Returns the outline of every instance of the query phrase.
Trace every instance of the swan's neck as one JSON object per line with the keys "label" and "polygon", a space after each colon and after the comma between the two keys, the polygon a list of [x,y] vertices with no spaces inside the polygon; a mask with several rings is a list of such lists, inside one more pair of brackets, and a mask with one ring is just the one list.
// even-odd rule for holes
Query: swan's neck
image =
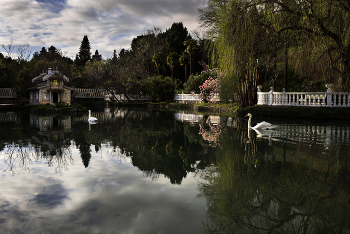
{"label": "swan's neck", "polygon": [[89,115],[88,117],[90,120],[91,116],[91,111],[89,109],[89,113],[88,111]]}
{"label": "swan's neck", "polygon": [[249,117],[248,124],[248,128],[251,128],[251,117]]}

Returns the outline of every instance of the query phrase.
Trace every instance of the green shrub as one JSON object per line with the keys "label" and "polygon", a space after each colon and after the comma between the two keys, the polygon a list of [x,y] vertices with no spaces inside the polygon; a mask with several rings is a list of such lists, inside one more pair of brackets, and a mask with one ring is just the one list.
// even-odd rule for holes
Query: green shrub
{"label": "green shrub", "polygon": [[41,105],[33,107],[33,111],[43,113],[52,112],[53,110],[52,106],[46,105]]}
{"label": "green shrub", "polygon": [[173,99],[174,91],[174,87],[172,83],[172,81],[170,77],[156,76],[152,76],[154,77],[148,77],[145,82],[145,89],[150,101],[164,101],[171,100]]}
{"label": "green shrub", "polygon": [[64,107],[69,106],[69,104],[65,102],[59,102],[54,104],[56,105],[54,106],[59,107]]}

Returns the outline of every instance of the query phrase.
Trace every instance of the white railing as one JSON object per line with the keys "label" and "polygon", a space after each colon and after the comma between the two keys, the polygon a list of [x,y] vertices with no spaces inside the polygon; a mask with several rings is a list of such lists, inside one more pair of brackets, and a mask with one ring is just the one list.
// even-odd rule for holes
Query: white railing
{"label": "white railing", "polygon": [[16,94],[14,90],[11,88],[0,88],[0,98],[16,98]]}
{"label": "white railing", "polygon": [[[130,101],[146,101],[148,100],[148,96],[146,95],[133,94],[129,94],[128,97]],[[124,94],[114,94],[115,98],[120,101],[128,101],[128,100]],[[109,95],[105,95],[104,98],[105,101],[109,101],[114,98],[112,94],[107,94]]]}
{"label": "white railing", "polygon": [[268,92],[261,92],[259,86],[258,89],[257,96],[258,100],[257,105],[283,106],[297,106],[320,107],[350,107],[350,93],[344,93],[334,92],[331,90],[331,86],[327,85],[328,89],[327,92],[276,92],[272,89]]}
{"label": "white railing", "polygon": [[109,94],[109,92],[103,89],[89,89],[79,88],[75,88],[73,89],[74,93],[74,97],[77,98],[104,98],[106,97],[104,96]]}
{"label": "white railing", "polygon": [[[201,95],[199,94],[187,94],[181,93],[183,94],[175,94],[174,97],[174,101],[177,102],[192,102],[201,103],[203,101]],[[212,95],[211,96],[210,101],[214,102],[212,101],[219,102],[221,100],[219,94],[220,93],[216,93]]]}
{"label": "white railing", "polygon": [[201,94],[187,94],[181,93],[183,94],[175,94],[174,97],[174,101],[177,102],[201,102],[202,100],[201,96],[199,95]]}
{"label": "white railing", "polygon": [[[111,101],[109,100],[113,98],[113,95],[108,91],[104,89],[91,89],[79,88],[75,88],[71,90],[73,90],[75,99],[76,98],[102,98],[106,101]],[[148,100],[148,96],[146,95],[145,95],[132,94],[128,95],[129,100],[134,101],[143,101]],[[120,101],[126,101],[128,100],[124,94],[115,94],[115,97]],[[115,93],[114,89],[111,91]]]}

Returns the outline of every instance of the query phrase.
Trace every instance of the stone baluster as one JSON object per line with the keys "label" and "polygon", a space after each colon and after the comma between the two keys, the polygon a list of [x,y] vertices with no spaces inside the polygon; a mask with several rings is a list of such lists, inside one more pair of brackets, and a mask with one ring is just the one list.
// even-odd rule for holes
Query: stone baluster
{"label": "stone baluster", "polygon": [[273,86],[270,87],[269,96],[269,101],[268,105],[273,105],[274,101],[273,98],[274,100],[273,91],[274,93]]}
{"label": "stone baluster", "polygon": [[300,105],[303,106],[305,102],[304,95],[305,94],[301,94],[300,97],[301,97],[300,100]]}
{"label": "stone baluster", "polygon": [[333,84],[329,83],[325,84],[325,85],[327,89],[327,94],[326,92],[327,98],[327,102],[326,106],[331,107],[332,105],[332,98],[333,94],[332,90]]}
{"label": "stone baluster", "polygon": [[263,95],[261,91],[262,86],[260,85],[258,85],[257,88],[257,104],[259,105],[263,105],[265,104],[263,99]]}
{"label": "stone baluster", "polygon": [[316,92],[313,96],[313,101],[312,103],[315,107],[316,103]]}

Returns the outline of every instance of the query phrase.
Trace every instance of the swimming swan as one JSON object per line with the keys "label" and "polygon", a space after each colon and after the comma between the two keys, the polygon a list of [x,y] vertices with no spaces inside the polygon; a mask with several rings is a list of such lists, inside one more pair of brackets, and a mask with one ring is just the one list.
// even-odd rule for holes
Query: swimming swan
{"label": "swimming swan", "polygon": [[251,123],[252,115],[253,114],[249,113],[244,117],[249,117],[248,126],[249,129],[261,129],[263,130],[272,129],[276,127],[278,126],[275,126],[269,123],[264,121],[257,124],[256,126],[252,127],[251,128]]}
{"label": "swimming swan", "polygon": [[88,110],[89,115],[88,122],[91,123],[96,123],[97,122],[97,118],[95,117],[91,117],[91,110]]}

